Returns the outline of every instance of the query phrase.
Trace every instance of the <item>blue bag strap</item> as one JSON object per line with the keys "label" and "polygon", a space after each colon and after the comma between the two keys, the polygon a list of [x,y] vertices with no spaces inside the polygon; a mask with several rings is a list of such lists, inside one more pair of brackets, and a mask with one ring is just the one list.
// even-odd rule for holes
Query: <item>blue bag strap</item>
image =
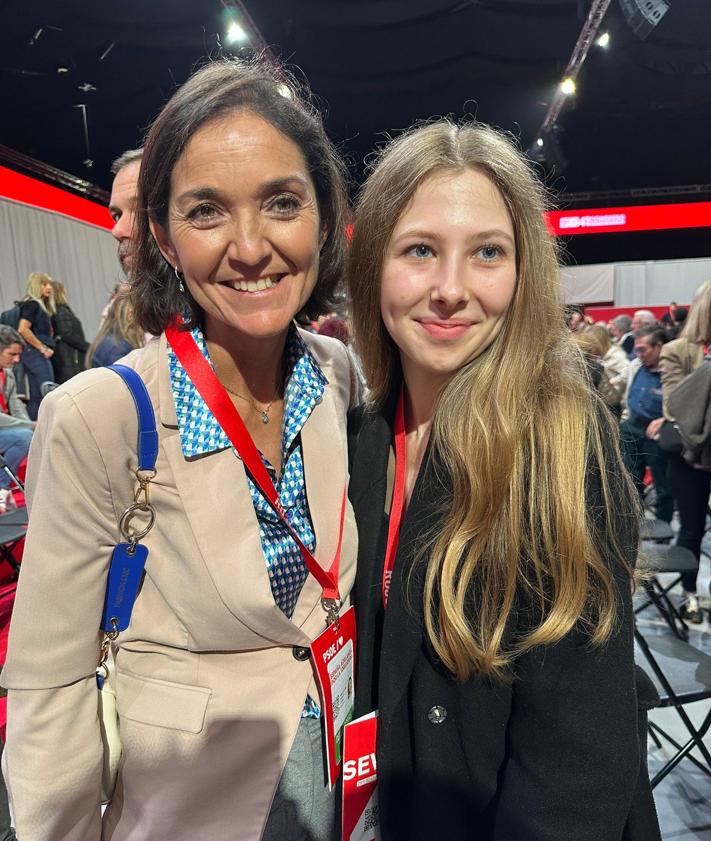
{"label": "blue bag strap", "polygon": [[133,398],[136,407],[138,418],[138,441],[137,445],[138,465],[138,470],[154,470],[158,451],[158,437],[153,408],[145,385],[141,377],[133,368],[120,364],[115,364],[107,367],[119,375],[127,386]]}
{"label": "blue bag strap", "polygon": [[[146,493],[145,502],[137,502],[138,497],[122,516],[122,530],[124,518],[129,517],[132,510],[150,511],[150,519],[148,527],[129,542],[120,543],[114,548],[109,567],[106,596],[100,627],[108,636],[102,645],[99,672],[105,667],[108,650],[107,639],[114,639],[118,632],[125,630],[129,623],[134,603],[139,590],[148,553],[148,549],[137,541],[153,526],[154,514]],[[136,408],[138,423],[138,439],[137,444],[138,474],[142,471],[154,472],[158,450],[158,436],[153,408],[143,380],[135,370],[125,365],[115,364],[107,367],[121,377],[130,391]],[[151,478],[138,476],[141,488],[145,489]]]}

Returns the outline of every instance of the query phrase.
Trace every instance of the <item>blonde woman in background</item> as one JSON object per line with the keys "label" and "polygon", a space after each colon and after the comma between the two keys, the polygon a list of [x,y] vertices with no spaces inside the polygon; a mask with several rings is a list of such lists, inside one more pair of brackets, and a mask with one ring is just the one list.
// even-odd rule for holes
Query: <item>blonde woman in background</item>
{"label": "blonde woman in background", "polygon": [[18,331],[26,343],[22,358],[22,363],[27,375],[29,387],[29,398],[27,410],[31,419],[36,420],[39,407],[42,397],[41,389],[42,383],[54,381],[54,373],[50,360],[53,355],[55,343],[51,319],[55,312],[54,295],[51,276],[42,272],[31,272],[27,279],[25,296],[21,303]]}
{"label": "blonde woman in background", "polygon": [[627,355],[619,345],[614,344],[607,329],[599,325],[591,325],[583,332],[575,335],[575,341],[586,353],[599,361],[604,372],[600,382],[599,389],[601,396],[610,409],[619,412],[622,400],[627,384],[630,361]]}
{"label": "blonde woman in background", "polygon": [[124,294],[118,296],[112,303],[95,339],[87,351],[86,362],[86,368],[109,366],[133,350],[144,346],[144,330],[136,323],[128,296]]}
{"label": "blonde woman in background", "polygon": [[[697,560],[697,568],[682,574],[682,583],[684,598],[680,613],[686,621],[699,625],[703,618],[696,591],[697,578],[702,539],[706,529],[707,508],[711,486],[711,473],[693,467],[686,462],[681,453],[668,453],[668,477],[677,506],[680,524],[676,544],[690,550]],[[691,309],[679,338],[665,344],[662,348],[659,365],[661,373],[664,420],[675,421],[668,407],[669,396],[680,381],[702,364],[711,339],[711,279],[700,286],[695,294]],[[652,421],[647,430],[647,435],[652,438],[658,437],[661,422]]]}
{"label": "blonde woman in background", "polygon": [[56,310],[52,318],[52,323],[56,345],[52,361],[55,381],[59,384],[64,382],[84,369],[84,360],[89,344],[86,340],[81,322],[68,304],[66,289],[63,283],[52,280]]}
{"label": "blonde woman in background", "polygon": [[[632,574],[637,551],[638,515],[635,494],[621,462],[615,425],[588,384],[583,357],[571,345],[563,320],[555,245],[544,227],[545,192],[520,152],[502,135],[485,126],[440,121],[406,133],[384,149],[360,195],[350,256],[353,322],[373,402],[353,440],[350,494],[359,527],[360,545],[354,597],[359,631],[356,715],[378,709],[377,766],[382,841],[513,841],[652,841],[660,838],[646,767],[645,716],[639,714],[633,648]],[[402,526],[389,499],[403,501]]]}

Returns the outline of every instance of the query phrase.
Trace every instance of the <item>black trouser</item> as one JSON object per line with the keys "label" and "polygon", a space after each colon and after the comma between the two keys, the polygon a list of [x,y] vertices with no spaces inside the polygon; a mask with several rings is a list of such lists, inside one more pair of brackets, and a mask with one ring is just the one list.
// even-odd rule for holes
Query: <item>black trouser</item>
{"label": "black trouser", "polygon": [[632,477],[643,503],[644,495],[644,480],[645,467],[649,467],[654,481],[656,498],[655,507],[655,516],[660,520],[671,522],[674,510],[674,498],[670,484],[667,478],[667,454],[659,448],[657,442],[646,437],[646,429],[650,421],[642,418],[632,417],[621,423],[620,428],[621,445],[624,464]]}
{"label": "black trouser", "polygon": [[689,549],[697,559],[697,569],[682,574],[682,584],[685,591],[695,593],[701,544],[705,532],[708,501],[711,487],[711,472],[693,468],[679,455],[668,455],[668,478],[678,509],[680,524],[676,545]]}

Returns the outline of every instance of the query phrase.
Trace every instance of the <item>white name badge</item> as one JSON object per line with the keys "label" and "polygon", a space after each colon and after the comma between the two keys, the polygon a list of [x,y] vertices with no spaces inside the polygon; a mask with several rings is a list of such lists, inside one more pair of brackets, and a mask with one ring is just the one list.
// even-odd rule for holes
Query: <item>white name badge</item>
{"label": "white name badge", "polygon": [[350,607],[338,620],[330,625],[311,645],[311,654],[319,687],[324,721],[329,789],[333,789],[340,773],[343,753],[343,730],[346,724],[353,719],[354,703],[354,674],[356,633],[354,608]]}

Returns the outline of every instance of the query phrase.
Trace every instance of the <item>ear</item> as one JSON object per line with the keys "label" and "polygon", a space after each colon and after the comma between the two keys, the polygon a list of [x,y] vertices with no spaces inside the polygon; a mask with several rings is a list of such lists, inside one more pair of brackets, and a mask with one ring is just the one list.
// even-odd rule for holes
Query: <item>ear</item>
{"label": "ear", "polygon": [[329,228],[325,225],[322,225],[319,237],[319,250],[322,249],[328,237],[329,232]]}
{"label": "ear", "polygon": [[173,267],[180,269],[177,253],[173,247],[172,242],[166,229],[154,218],[149,218],[149,225],[151,233],[161,253],[167,262]]}

